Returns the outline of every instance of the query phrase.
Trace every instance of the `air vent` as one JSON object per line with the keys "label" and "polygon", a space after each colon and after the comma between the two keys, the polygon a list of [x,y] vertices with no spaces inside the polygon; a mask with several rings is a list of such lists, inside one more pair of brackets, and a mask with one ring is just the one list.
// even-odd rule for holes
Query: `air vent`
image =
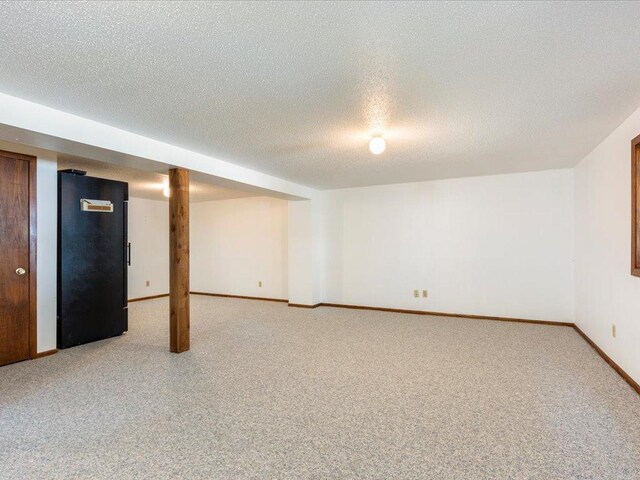
{"label": "air vent", "polygon": [[80,199],[81,206],[81,210],[89,212],[110,213],[114,212],[113,211],[113,205],[111,201],[105,200],[100,200]]}

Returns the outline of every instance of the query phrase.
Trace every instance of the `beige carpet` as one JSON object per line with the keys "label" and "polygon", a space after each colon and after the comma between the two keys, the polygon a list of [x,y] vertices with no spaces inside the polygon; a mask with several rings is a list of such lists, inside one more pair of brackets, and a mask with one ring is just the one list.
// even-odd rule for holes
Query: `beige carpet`
{"label": "beige carpet", "polygon": [[288,308],[285,304],[193,296],[192,351],[179,355],[168,353],[167,298],[130,304],[130,331],[126,336],[70,349],[50,357],[0,368],[0,479],[254,478],[483,479],[640,479],[640,397],[570,328],[326,308],[312,310]]}

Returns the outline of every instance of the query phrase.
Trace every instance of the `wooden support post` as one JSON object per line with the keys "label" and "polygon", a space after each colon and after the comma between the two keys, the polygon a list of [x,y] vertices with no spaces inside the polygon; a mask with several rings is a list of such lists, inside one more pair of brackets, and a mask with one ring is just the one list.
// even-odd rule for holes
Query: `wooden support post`
{"label": "wooden support post", "polygon": [[176,168],[169,171],[169,179],[170,197],[169,201],[170,223],[170,351],[177,353],[188,351],[190,347],[190,300],[189,296],[190,286],[189,277],[190,273],[189,268],[189,171],[181,168]]}

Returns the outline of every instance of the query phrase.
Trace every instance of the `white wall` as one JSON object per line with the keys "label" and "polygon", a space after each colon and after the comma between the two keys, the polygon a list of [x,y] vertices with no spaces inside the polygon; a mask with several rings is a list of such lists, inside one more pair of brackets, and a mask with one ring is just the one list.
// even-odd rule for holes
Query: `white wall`
{"label": "white wall", "polygon": [[[640,278],[630,275],[631,202],[630,149],[631,139],[640,134],[640,109],[635,112],[578,165],[575,169],[576,293],[576,323],[596,344],[636,381],[640,383]],[[612,324],[616,324],[617,334],[615,339],[612,335]]]}
{"label": "white wall", "polygon": [[36,156],[37,160],[36,178],[37,182],[37,295],[37,352],[44,352],[56,348],[57,322],[56,312],[57,296],[57,153],[29,147],[18,144],[0,141],[0,150]]}
{"label": "white wall", "polygon": [[55,154],[38,155],[37,168],[37,273],[37,338],[38,352],[43,352],[57,348],[57,158]]}
{"label": "white wall", "polygon": [[[129,241],[131,245],[131,265],[128,269],[128,298],[132,299],[169,293],[169,212],[168,201],[159,201],[130,197],[129,204]],[[146,286],[148,280],[150,285]]]}
{"label": "white wall", "polygon": [[[284,299],[288,299],[287,280],[288,269],[287,264],[287,201],[268,197],[250,197],[246,198],[208,202],[190,204],[191,264],[191,291]],[[259,281],[263,282],[261,287],[257,286]]]}
{"label": "white wall", "polygon": [[[323,192],[320,200],[324,205],[324,262],[322,282],[322,301],[334,303],[572,322],[574,317],[573,286],[573,175],[571,169],[539,172],[467,178],[339,190]],[[428,289],[428,298],[413,298],[413,289]]]}
{"label": "white wall", "polygon": [[323,203],[317,200],[312,201],[307,200],[303,201],[290,201],[288,207],[288,283],[289,303],[310,306],[322,302],[322,272],[323,266],[325,237],[323,217],[324,213]]}

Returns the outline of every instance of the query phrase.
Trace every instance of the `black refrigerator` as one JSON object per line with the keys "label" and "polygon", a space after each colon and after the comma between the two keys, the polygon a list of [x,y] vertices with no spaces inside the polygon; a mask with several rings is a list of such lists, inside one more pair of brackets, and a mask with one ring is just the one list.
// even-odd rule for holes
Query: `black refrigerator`
{"label": "black refrigerator", "polygon": [[127,233],[128,183],[85,176],[82,171],[58,171],[58,250],[57,283],[57,346],[62,349],[123,334],[128,328],[127,291],[127,266],[129,262]]}

